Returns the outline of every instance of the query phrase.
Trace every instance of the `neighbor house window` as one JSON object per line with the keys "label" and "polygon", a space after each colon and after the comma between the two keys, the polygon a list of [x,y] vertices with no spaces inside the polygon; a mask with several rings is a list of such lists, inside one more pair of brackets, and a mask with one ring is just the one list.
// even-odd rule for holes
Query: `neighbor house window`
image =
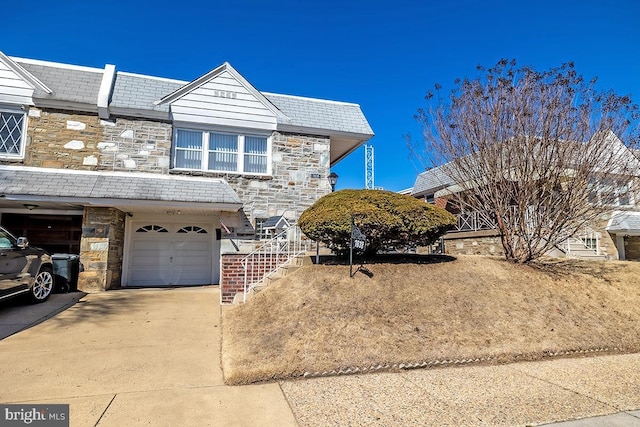
{"label": "neighbor house window", "polygon": [[193,169],[209,171],[244,173],[257,174],[269,174],[269,138],[265,136],[259,136],[213,132],[183,129],[177,129],[175,133],[174,150],[174,167],[181,169]]}
{"label": "neighbor house window", "polygon": [[593,204],[600,204],[606,206],[631,206],[634,202],[629,184],[623,180],[604,179],[598,183],[592,180],[590,183],[591,190],[589,196],[589,202]]}
{"label": "neighbor house window", "polygon": [[267,219],[268,218],[256,218],[255,221],[255,228],[256,238],[261,239],[267,239],[269,236],[268,230],[264,230],[264,224]]}
{"label": "neighbor house window", "polygon": [[22,157],[24,154],[24,146],[26,118],[26,114],[22,112],[0,109],[0,156],[7,157]]}

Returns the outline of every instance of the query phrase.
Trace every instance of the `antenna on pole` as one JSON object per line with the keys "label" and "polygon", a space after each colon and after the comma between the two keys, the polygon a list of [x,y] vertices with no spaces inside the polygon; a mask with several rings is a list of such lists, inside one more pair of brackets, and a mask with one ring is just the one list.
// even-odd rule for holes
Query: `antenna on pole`
{"label": "antenna on pole", "polygon": [[375,189],[374,168],[374,149],[373,145],[364,145],[365,151],[365,189]]}

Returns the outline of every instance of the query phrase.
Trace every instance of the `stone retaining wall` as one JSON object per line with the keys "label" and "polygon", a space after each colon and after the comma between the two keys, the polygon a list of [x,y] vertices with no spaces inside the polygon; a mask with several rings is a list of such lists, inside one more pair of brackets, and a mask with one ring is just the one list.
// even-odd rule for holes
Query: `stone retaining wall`
{"label": "stone retaining wall", "polygon": [[449,233],[444,236],[445,249],[445,253],[452,255],[488,255],[503,256],[504,253],[500,237],[495,231],[491,230],[483,230],[485,231],[454,233]]}

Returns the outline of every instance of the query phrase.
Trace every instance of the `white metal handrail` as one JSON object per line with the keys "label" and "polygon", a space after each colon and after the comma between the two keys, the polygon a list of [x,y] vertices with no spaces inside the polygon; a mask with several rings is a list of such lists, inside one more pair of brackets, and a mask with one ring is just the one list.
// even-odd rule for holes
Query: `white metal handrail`
{"label": "white metal handrail", "polygon": [[244,271],[244,289],[243,302],[245,302],[249,292],[282,267],[291,263],[294,258],[308,250],[307,246],[310,241],[302,241],[303,234],[298,226],[291,226],[274,237],[242,259],[242,264]]}
{"label": "white metal handrail", "polygon": [[574,252],[588,250],[593,251],[595,255],[600,255],[600,237],[598,233],[588,226],[585,226],[578,235],[570,236],[562,243],[562,248],[565,252],[566,255],[570,255]]}

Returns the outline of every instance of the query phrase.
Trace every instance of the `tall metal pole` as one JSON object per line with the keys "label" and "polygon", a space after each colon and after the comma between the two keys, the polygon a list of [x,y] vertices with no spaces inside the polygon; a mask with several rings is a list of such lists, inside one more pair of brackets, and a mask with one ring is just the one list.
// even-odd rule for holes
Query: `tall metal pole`
{"label": "tall metal pole", "polygon": [[374,149],[373,145],[364,145],[365,151],[365,189],[375,189],[375,176],[374,167],[375,163],[374,158]]}

